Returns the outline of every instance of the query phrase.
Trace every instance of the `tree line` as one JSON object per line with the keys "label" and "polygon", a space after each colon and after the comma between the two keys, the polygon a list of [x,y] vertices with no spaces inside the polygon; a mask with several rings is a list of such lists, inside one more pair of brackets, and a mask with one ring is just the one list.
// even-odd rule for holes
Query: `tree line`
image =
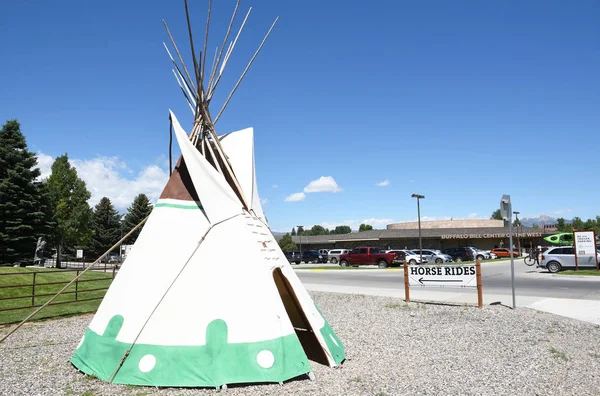
{"label": "tree line", "polygon": [[[291,236],[302,235],[311,236],[322,235],[347,234],[352,232],[350,226],[345,225],[337,226],[333,229],[330,230],[320,225],[314,225],[311,229],[305,230],[303,226],[298,226],[298,230],[296,227],[293,227],[290,234]],[[358,232],[373,230],[373,226],[365,224],[360,224]]]}
{"label": "tree line", "polygon": [[572,232],[576,230],[586,230],[584,231],[594,230],[597,236],[600,234],[600,216],[597,216],[593,219],[589,219],[585,221],[578,217],[574,217],[569,225],[564,218],[558,218],[556,226],[559,232]]}
{"label": "tree line", "polygon": [[[578,217],[573,218],[569,224],[565,218],[557,218],[556,221],[557,221],[556,225],[558,232],[572,232],[575,230],[587,230],[585,231],[594,230],[598,236],[600,232],[600,216],[596,216],[595,218],[591,218],[585,221]],[[492,213],[490,218],[493,219],[502,220],[500,208]],[[517,226],[522,224],[519,219],[515,219],[512,226]],[[533,224],[532,228],[539,228],[539,225]]]}
{"label": "tree line", "polygon": [[[39,181],[41,173],[34,153],[28,150],[27,143],[17,120],[10,120],[5,123],[0,131],[0,265],[33,261],[37,239],[41,237],[48,241],[48,246],[56,248],[57,267],[61,267],[60,263],[62,255],[73,255],[76,249],[83,249],[87,256],[95,258],[106,251],[143,219],[149,215],[153,207],[145,193],[137,195],[125,215],[121,216],[108,197],[103,197],[95,207],[91,208],[87,201],[92,197],[84,181],[78,177],[76,169],[71,166],[66,153],[56,158],[51,167],[51,175]],[[139,228],[123,243],[128,244],[134,243],[142,228]]]}

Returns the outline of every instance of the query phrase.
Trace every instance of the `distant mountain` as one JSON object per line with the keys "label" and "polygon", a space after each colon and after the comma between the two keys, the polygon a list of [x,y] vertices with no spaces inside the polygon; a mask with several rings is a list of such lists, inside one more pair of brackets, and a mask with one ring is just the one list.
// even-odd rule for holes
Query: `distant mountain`
{"label": "distant mountain", "polygon": [[[536,218],[521,218],[519,219],[524,226],[529,227],[533,227],[531,226],[536,225],[540,226],[544,224],[557,224],[557,218],[545,215],[543,215],[543,214]],[[569,224],[572,223],[572,219],[565,219],[565,223]]]}

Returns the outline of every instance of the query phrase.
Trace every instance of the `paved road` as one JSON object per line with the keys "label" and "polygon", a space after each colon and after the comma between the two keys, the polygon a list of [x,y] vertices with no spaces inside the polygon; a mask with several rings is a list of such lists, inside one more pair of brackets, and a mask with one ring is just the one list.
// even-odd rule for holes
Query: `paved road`
{"label": "paved road", "polygon": [[[600,301],[600,277],[593,277],[554,275],[538,268],[525,266],[522,259],[515,261],[515,284],[517,296],[529,296],[596,300]],[[304,283],[314,285],[328,285],[386,289],[403,289],[403,271],[367,270],[327,270],[323,272],[302,271],[297,271],[300,278]],[[510,269],[510,261],[498,261],[500,262],[483,263],[482,268],[482,280],[484,294],[511,295]],[[451,292],[452,289],[429,287],[418,288],[424,290]],[[310,265],[302,265],[303,268],[310,268]],[[471,292],[463,288],[461,292]]]}

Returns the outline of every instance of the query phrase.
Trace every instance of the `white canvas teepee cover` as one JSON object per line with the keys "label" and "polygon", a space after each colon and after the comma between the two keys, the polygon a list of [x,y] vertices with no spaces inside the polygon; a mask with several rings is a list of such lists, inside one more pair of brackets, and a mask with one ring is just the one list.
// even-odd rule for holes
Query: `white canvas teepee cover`
{"label": "white canvas teepee cover", "polygon": [[335,366],[345,359],[343,346],[317,308],[286,259],[265,223],[257,192],[254,165],[252,128],[221,137],[223,146],[250,206],[248,213],[225,179],[192,145],[173,114],[174,129],[182,156],[162,195],[73,355],[71,362],[83,372],[114,383],[159,386],[217,386],[234,383],[281,382],[312,371],[308,359]]}

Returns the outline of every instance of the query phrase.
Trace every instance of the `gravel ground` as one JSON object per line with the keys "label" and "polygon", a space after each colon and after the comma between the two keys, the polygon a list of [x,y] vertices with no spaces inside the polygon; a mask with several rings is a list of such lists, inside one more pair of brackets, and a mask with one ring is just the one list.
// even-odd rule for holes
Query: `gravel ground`
{"label": "gravel ground", "polygon": [[[317,380],[313,382],[304,378],[288,382],[281,386],[277,384],[228,388],[226,394],[233,395],[541,395],[600,395],[600,326],[523,308],[514,311],[502,306],[488,306],[481,310],[468,306],[456,306],[410,303],[391,298],[316,292],[311,294],[346,347],[347,361],[339,368],[333,369],[312,363]],[[92,316],[83,316],[28,324],[0,345],[0,395],[189,395],[216,394],[215,389],[155,388],[137,387],[108,384],[80,373],[67,362]],[[0,328],[0,333],[6,333],[7,328]]]}

